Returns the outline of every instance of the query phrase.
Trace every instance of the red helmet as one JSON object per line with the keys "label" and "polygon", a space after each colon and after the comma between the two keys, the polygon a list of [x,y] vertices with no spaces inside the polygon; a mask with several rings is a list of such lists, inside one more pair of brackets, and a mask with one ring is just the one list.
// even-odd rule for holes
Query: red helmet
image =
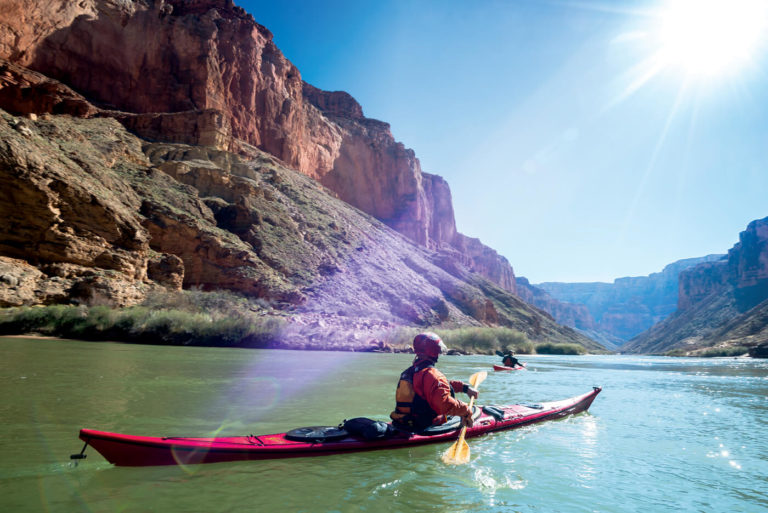
{"label": "red helmet", "polygon": [[429,357],[436,358],[443,352],[447,351],[447,348],[438,335],[432,332],[425,332],[416,336],[413,341],[413,346],[415,353],[425,355]]}

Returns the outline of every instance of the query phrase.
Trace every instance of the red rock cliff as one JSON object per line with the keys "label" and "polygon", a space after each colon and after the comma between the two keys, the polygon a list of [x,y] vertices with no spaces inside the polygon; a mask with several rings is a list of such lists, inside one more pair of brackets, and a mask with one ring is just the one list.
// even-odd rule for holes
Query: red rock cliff
{"label": "red rock cliff", "polygon": [[345,92],[325,92],[305,83],[304,88],[305,98],[324,113],[326,117],[341,128],[341,143],[338,156],[332,169],[321,176],[320,181],[346,201],[373,215],[420,244],[435,250],[445,250],[456,261],[491,280],[509,291],[517,292],[514,271],[508,261],[494,250],[484,245],[477,239],[468,237],[457,232],[449,185],[442,177],[422,172],[420,164],[413,151],[394,140],[387,123],[364,117],[361,106]]}
{"label": "red rock cliff", "polygon": [[99,107],[127,112],[113,115],[138,134],[151,139],[217,146],[223,149],[243,149],[241,141],[264,150],[324,184],[349,203],[378,218],[421,245],[434,249],[451,249],[461,262],[509,290],[515,292],[514,272],[507,261],[491,249],[456,232],[449,187],[440,177],[423,173],[414,152],[393,139],[387,123],[366,118],[359,104],[347,93],[322,91],[304,83],[298,70],[275,46],[270,32],[230,0],[83,0],[79,2],[34,0],[4,2],[0,9],[0,56],[18,65],[30,68],[69,86]]}
{"label": "red rock cliff", "polygon": [[731,274],[735,279],[735,284],[737,288],[765,287],[768,280],[768,217],[760,220],[752,221],[744,232],[740,232],[739,241],[729,252],[728,260]]}
{"label": "red rock cliff", "polygon": [[678,287],[678,301],[677,306],[678,310],[684,310],[715,292],[722,290],[725,286],[727,278],[727,261],[718,261],[701,264],[693,268],[680,272]]}
{"label": "red rock cliff", "polygon": [[727,260],[699,265],[680,274],[678,308],[683,311],[712,294],[720,292],[727,287],[732,287],[742,309],[747,309],[768,298],[768,218],[752,221],[739,236],[739,242],[729,250]]}
{"label": "red rock cliff", "polygon": [[195,111],[214,109],[224,113],[231,127],[232,136],[274,154],[292,166],[310,175],[332,167],[332,150],[338,147],[338,136],[303,100],[301,75],[273,43],[271,33],[229,0],[152,2],[96,0],[36,2],[16,2],[0,11],[0,56],[43,73],[70,86],[97,104],[135,113],[157,113]]}

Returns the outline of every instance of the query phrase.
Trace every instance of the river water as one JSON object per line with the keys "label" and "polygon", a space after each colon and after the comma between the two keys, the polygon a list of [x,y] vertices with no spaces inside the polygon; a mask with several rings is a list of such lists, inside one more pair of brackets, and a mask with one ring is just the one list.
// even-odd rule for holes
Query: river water
{"label": "river water", "polygon": [[[440,461],[446,444],[322,457],[170,467],[121,468],[112,466],[90,447],[77,467],[68,458],[83,447],[76,435],[81,427],[134,434],[183,436],[265,434],[311,425],[333,425],[357,415],[385,419],[392,408],[397,376],[411,362],[408,355],[149,346],[42,339],[0,338],[0,511],[15,512],[359,512],[768,512],[768,361],[740,359],[686,359],[616,356],[529,356],[527,371],[490,374],[480,388],[480,404],[503,404],[560,399],[588,392],[594,384],[605,387],[588,413],[470,440],[470,464],[449,468]],[[438,365],[450,379],[467,379],[473,372],[490,369],[498,358],[485,356],[443,357]]]}

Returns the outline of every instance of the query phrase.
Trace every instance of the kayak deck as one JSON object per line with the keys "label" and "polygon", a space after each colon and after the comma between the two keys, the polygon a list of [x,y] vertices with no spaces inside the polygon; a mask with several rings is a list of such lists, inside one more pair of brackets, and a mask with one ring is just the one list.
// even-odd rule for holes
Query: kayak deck
{"label": "kayak deck", "polygon": [[[138,466],[192,464],[234,461],[316,456],[358,451],[382,449],[451,441],[458,437],[459,430],[427,436],[400,431],[393,437],[377,440],[367,440],[352,435],[334,441],[297,441],[286,438],[286,433],[223,437],[155,437],[120,434],[81,428],[79,438],[95,449],[111,463],[123,466]],[[503,417],[497,418],[484,412],[478,417],[473,426],[466,431],[466,439],[495,431],[499,431],[574,414],[587,410],[596,396],[600,393],[602,387],[594,387],[592,391],[582,395],[559,401],[494,407],[503,412]]]}

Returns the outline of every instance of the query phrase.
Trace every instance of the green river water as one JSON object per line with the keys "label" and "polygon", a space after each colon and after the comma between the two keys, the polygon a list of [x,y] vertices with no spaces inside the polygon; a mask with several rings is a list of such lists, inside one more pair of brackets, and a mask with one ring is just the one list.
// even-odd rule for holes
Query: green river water
{"label": "green river water", "polygon": [[768,512],[768,361],[741,359],[684,359],[618,356],[521,356],[530,370],[495,374],[490,367],[498,358],[486,356],[442,357],[439,366],[450,379],[465,379],[478,370],[492,371],[480,388],[480,405],[561,399],[585,393],[595,384],[605,387],[588,413],[469,440],[472,456],[469,465],[446,467],[439,458],[448,444],[320,457],[169,467],[122,468],[112,466],[90,447],[87,459],[74,466],[68,458],[83,447],[76,435],[81,427],[134,434],[183,436],[265,434],[311,425],[334,425],[355,415],[386,419],[393,406],[396,380],[412,358],[408,355],[148,346],[46,339],[0,338],[0,512],[422,512]]}

